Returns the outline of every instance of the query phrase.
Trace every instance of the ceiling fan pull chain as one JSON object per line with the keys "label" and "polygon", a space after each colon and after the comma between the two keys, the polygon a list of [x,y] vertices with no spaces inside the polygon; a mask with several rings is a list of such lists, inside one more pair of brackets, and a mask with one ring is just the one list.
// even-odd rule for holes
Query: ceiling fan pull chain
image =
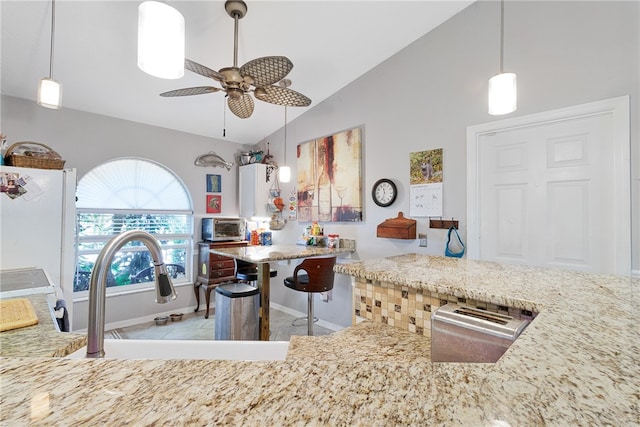
{"label": "ceiling fan pull chain", "polygon": [[223,99],[223,137],[226,137],[226,104],[225,100],[226,96]]}

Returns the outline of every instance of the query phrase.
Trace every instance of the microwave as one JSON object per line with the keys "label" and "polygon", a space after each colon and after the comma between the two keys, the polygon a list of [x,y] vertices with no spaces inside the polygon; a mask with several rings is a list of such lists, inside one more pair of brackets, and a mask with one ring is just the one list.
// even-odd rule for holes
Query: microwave
{"label": "microwave", "polygon": [[213,218],[202,218],[202,240],[214,242],[221,241],[240,241],[245,240],[245,219],[236,217],[215,217]]}

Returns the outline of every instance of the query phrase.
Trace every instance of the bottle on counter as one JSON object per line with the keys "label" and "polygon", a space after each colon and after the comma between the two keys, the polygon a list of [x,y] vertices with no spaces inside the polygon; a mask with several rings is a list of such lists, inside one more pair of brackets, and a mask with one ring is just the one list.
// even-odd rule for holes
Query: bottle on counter
{"label": "bottle on counter", "polygon": [[318,223],[316,222],[315,222],[312,224],[311,233],[312,236],[317,236],[321,235],[321,229]]}

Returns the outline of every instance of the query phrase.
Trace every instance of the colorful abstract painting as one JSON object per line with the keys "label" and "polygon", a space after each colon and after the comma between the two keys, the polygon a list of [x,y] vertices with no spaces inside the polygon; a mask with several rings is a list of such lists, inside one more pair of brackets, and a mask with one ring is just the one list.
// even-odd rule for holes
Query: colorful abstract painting
{"label": "colorful abstract painting", "polygon": [[315,139],[297,146],[297,177],[298,221],[303,222],[315,221],[322,222],[357,222],[363,220],[362,184],[361,171],[361,128],[354,128],[331,135]]}

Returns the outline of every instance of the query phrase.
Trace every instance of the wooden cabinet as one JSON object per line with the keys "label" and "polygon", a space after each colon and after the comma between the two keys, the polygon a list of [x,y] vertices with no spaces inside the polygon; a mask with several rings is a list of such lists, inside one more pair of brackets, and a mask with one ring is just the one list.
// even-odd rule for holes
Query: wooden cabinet
{"label": "wooden cabinet", "polygon": [[219,285],[224,283],[236,281],[236,262],[233,258],[220,255],[210,252],[210,248],[218,248],[241,247],[249,245],[247,241],[241,241],[239,242],[205,242],[199,243],[199,250],[198,273],[197,278],[194,284],[194,289],[197,305],[195,311],[198,311],[200,303],[200,287],[204,285],[206,306],[205,318],[209,317],[210,295],[212,290]]}

